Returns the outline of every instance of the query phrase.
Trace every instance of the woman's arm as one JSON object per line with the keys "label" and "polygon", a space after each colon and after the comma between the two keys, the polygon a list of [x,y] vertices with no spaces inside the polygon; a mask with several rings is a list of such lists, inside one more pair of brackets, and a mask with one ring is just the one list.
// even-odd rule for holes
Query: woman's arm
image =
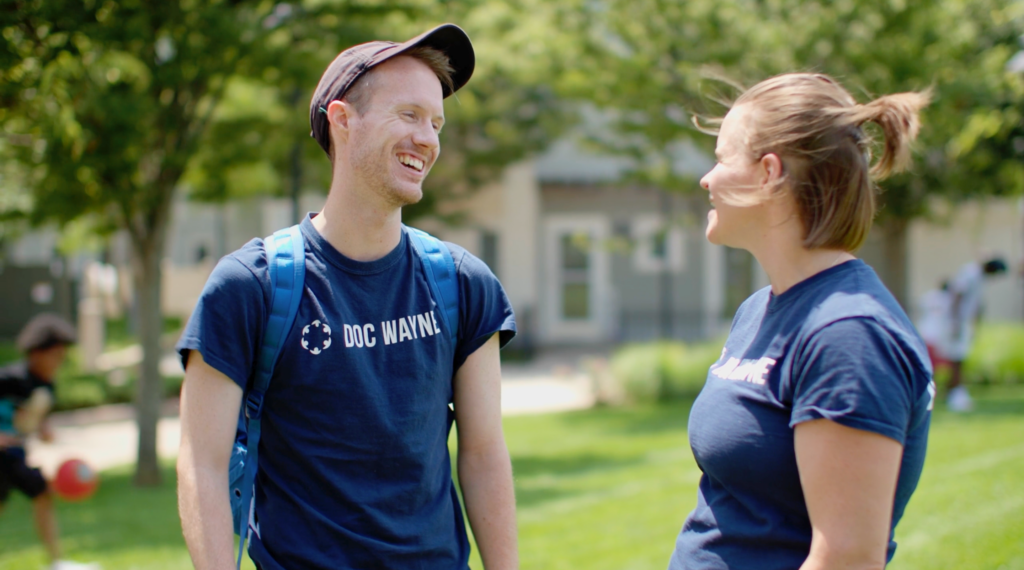
{"label": "woman's arm", "polygon": [[902,447],[899,442],[879,434],[847,427],[829,420],[820,419],[799,423],[795,429],[795,449],[800,478],[812,526],[812,539],[810,553],[800,570],[876,569],[881,570],[885,567],[896,485],[902,456]]}

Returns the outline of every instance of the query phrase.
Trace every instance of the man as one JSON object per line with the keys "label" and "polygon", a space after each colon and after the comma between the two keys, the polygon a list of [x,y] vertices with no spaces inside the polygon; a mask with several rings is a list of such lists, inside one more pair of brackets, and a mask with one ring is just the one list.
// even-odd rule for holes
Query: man
{"label": "man", "polygon": [[[457,343],[452,347],[448,336],[407,329],[406,318],[438,310],[401,218],[403,207],[422,199],[422,182],[438,157],[444,98],[468,82],[474,66],[473,48],[462,29],[446,24],[402,44],[371,42],[343,51],[325,71],[310,104],[312,135],[332,160],[332,184],[323,210],[301,222],[306,258],[305,286],[295,323],[286,338],[264,403],[250,556],[261,570],[368,568],[467,569],[469,545],[451,472],[447,441],[452,419],[458,426],[458,473],[468,518],[485,567],[491,570],[518,566],[511,466],[500,423],[500,348],[516,334],[512,310],[500,284],[484,264],[458,246],[447,244],[456,266],[460,305]],[[228,468],[244,387],[251,376],[265,324],[271,290],[262,240],[255,240],[218,263],[178,345],[187,371],[182,393],[182,437],[178,463],[180,511],[185,538],[197,570],[233,567],[232,517],[228,495]],[[345,326],[362,329],[362,343],[343,342]]]}
{"label": "man", "polygon": [[62,560],[52,494],[46,480],[38,468],[29,467],[26,462],[25,438],[36,432],[43,441],[52,441],[53,437],[46,419],[54,400],[54,382],[57,372],[65,360],[68,346],[75,342],[75,332],[73,326],[56,315],[42,314],[28,321],[16,340],[17,347],[26,357],[22,361],[0,368],[0,511],[12,489],[16,489],[28,497],[32,502],[37,531],[50,559],[52,570],[80,570],[99,569],[97,564],[83,564]]}
{"label": "man", "polygon": [[949,291],[950,299],[950,323],[948,340],[940,346],[939,352],[950,365],[950,379],[947,397],[947,406],[951,411],[964,412],[973,410],[973,402],[965,386],[962,385],[962,372],[963,362],[968,355],[973,339],[975,322],[980,318],[984,279],[1006,273],[1007,265],[1001,258],[995,257],[982,263],[975,262],[964,264],[950,283]]}

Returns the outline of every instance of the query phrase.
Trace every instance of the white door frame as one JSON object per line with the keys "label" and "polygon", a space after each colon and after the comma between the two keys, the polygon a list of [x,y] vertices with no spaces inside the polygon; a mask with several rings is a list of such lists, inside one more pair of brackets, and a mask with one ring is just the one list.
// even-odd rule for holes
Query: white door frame
{"label": "white door frame", "polygon": [[[609,290],[609,262],[606,244],[609,236],[610,224],[606,216],[597,214],[546,215],[544,222],[543,248],[545,260],[544,307],[542,325],[545,339],[552,342],[583,343],[599,342],[607,339],[611,314]],[[588,273],[590,319],[584,320],[571,320],[562,318],[562,272],[561,237],[568,232],[586,232],[592,237]]]}

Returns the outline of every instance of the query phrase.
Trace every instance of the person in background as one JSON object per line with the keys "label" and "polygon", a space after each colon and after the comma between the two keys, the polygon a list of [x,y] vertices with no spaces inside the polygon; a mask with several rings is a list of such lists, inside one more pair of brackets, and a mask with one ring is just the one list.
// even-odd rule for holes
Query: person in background
{"label": "person in background", "polygon": [[0,368],[0,510],[14,488],[32,500],[36,528],[51,561],[50,570],[99,570],[99,565],[92,563],[85,564],[61,559],[58,528],[52,495],[48,483],[39,469],[26,464],[25,439],[35,433],[44,441],[52,441],[53,435],[46,419],[54,401],[54,385],[57,372],[65,361],[68,346],[76,341],[74,326],[54,314],[40,314],[27,323],[16,340],[16,345],[25,356],[24,360]]}
{"label": "person in background", "polygon": [[941,354],[950,365],[950,378],[946,402],[949,409],[956,412],[965,412],[973,409],[973,401],[962,381],[963,362],[968,356],[974,336],[975,325],[981,316],[982,308],[982,298],[985,279],[1007,273],[1007,264],[1001,257],[994,257],[986,261],[966,263],[961,267],[950,283],[949,327],[947,341],[941,345]]}
{"label": "person in background", "polygon": [[[923,467],[934,394],[931,368],[925,345],[905,313],[871,268],[851,254],[864,242],[876,210],[874,181],[906,167],[919,124],[918,113],[930,100],[927,93],[899,93],[861,105],[838,83],[824,74],[794,73],[771,78],[744,92],[719,125],[715,167],[700,180],[711,200],[706,237],[711,243],[751,251],[769,277],[770,285],[748,297],[737,312],[720,358],[711,368],[689,418],[689,440],[701,473],[696,507],[683,524],[669,566],[671,570],[883,568],[896,550],[893,533],[919,480]],[[866,122],[876,123],[884,135],[881,157],[872,169]]]}
{"label": "person in background", "polygon": [[917,324],[918,331],[925,343],[934,370],[950,364],[943,355],[943,347],[949,336],[951,299],[948,280],[943,280],[939,288],[926,291],[920,298],[918,307],[920,312],[920,318]]}

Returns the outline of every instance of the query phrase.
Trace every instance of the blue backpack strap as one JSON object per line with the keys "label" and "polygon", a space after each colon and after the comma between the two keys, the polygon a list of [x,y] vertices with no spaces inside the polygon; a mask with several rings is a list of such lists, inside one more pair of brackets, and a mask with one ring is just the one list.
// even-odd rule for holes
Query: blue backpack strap
{"label": "blue backpack strap", "polygon": [[450,251],[440,240],[421,230],[406,226],[413,246],[422,263],[432,295],[441,309],[441,316],[445,329],[449,332],[453,349],[457,343],[459,319],[459,289],[455,265]]}
{"label": "blue backpack strap", "polygon": [[296,225],[278,231],[264,240],[272,290],[271,304],[262,344],[257,355],[255,372],[252,384],[245,397],[244,404],[247,432],[246,451],[244,463],[244,474],[241,484],[240,511],[236,531],[240,538],[237,567],[240,568],[241,560],[249,534],[254,485],[258,462],[258,449],[261,432],[261,418],[265,393],[268,389],[275,365],[296,317],[301,299],[304,283],[305,268],[304,243],[300,228]]}

